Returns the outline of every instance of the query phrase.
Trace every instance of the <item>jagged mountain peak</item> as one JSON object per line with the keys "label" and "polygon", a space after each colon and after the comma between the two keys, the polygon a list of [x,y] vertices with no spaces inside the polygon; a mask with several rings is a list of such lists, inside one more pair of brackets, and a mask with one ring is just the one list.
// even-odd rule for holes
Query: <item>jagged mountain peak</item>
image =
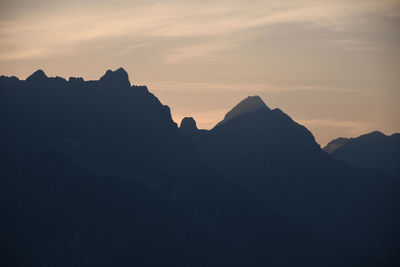
{"label": "jagged mountain peak", "polygon": [[258,95],[253,95],[255,96],[249,96],[240,102],[227,113],[224,118],[218,125],[223,124],[232,119],[240,115],[256,111],[261,109],[270,110],[270,109]]}
{"label": "jagged mountain peak", "polygon": [[128,74],[122,67],[114,71],[110,70],[107,70],[105,74],[100,78],[100,81],[108,84],[126,86],[130,87],[131,86]]}
{"label": "jagged mountain peak", "polygon": [[47,78],[47,76],[43,70],[40,69],[36,71],[27,78],[26,81],[37,81],[42,80],[46,78]]}

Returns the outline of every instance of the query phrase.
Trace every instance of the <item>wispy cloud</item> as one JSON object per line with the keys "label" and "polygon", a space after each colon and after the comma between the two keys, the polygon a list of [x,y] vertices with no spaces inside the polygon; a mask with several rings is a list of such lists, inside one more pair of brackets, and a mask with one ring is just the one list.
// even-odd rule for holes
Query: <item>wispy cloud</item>
{"label": "wispy cloud", "polygon": [[203,91],[248,91],[279,90],[282,88],[275,86],[266,84],[256,83],[258,84],[252,83],[241,84],[237,83],[233,84],[231,83],[227,83],[195,82],[190,82],[168,81],[150,81],[149,84],[151,88],[154,88],[159,91]]}
{"label": "wispy cloud", "polygon": [[347,50],[355,50],[372,51],[376,51],[381,50],[384,48],[375,40],[367,40],[359,38],[347,38],[349,39],[344,39],[334,40],[335,44],[340,46]]}
{"label": "wispy cloud", "polygon": [[347,94],[352,93],[365,94],[374,92],[364,89],[362,90],[354,88],[349,88],[330,86],[319,85],[311,86],[286,86],[274,84],[262,83],[229,83],[207,82],[192,82],[170,81],[149,81],[148,84],[150,88],[159,91],[169,91],[204,92],[209,91],[213,92],[220,91],[238,91],[250,93],[265,92],[275,92],[277,93],[306,91],[327,92],[335,92]]}
{"label": "wispy cloud", "polygon": [[171,50],[166,54],[165,53],[164,58],[165,62],[171,64],[179,62],[183,60],[186,60],[194,58],[202,58],[209,61],[214,59],[211,55],[216,53],[226,51],[232,49],[236,45],[228,42],[203,42],[203,43],[178,47]]}
{"label": "wispy cloud", "polygon": [[329,27],[343,30],[345,22],[354,16],[372,13],[378,13],[393,17],[393,10],[399,7],[399,1],[382,0],[346,1],[329,2],[325,1],[306,1],[301,2],[283,1],[221,1],[207,2],[189,1],[149,1],[145,4],[110,3],[101,1],[96,7],[88,7],[78,4],[66,8],[59,6],[54,10],[50,9],[33,14],[27,13],[0,21],[0,37],[2,41],[0,52],[0,60],[20,59],[25,57],[46,56],[67,51],[66,47],[75,46],[85,42],[123,36],[137,40],[151,38],[158,40],[165,38],[200,38],[212,36],[215,40],[209,43],[173,47],[164,57],[167,63],[177,62],[184,59],[195,57],[199,58],[229,48],[229,44],[221,42],[225,35],[252,28],[268,26],[285,23],[307,22],[314,26]]}
{"label": "wispy cloud", "polygon": [[370,121],[356,120],[345,120],[329,118],[318,118],[314,119],[301,119],[295,120],[299,123],[303,125],[309,129],[313,134],[317,133],[316,140],[323,146],[333,139],[339,137],[356,137],[363,134],[379,129],[378,124]]}
{"label": "wispy cloud", "polygon": [[346,120],[342,120],[327,118],[323,119],[308,119],[298,120],[299,123],[308,125],[327,126],[337,127],[352,128],[356,128],[359,130],[367,129],[374,125],[374,123],[364,121]]}

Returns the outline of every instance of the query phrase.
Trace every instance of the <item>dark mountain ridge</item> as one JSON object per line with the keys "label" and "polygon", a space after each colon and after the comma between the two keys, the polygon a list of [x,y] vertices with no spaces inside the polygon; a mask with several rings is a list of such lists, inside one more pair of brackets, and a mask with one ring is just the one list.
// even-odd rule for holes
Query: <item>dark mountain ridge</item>
{"label": "dark mountain ridge", "polygon": [[338,138],[328,143],[324,150],[330,154],[333,158],[343,160],[352,164],[355,166],[363,168],[379,168],[400,179],[400,134],[396,133],[388,136],[378,131],[373,132],[354,138]]}
{"label": "dark mountain ridge", "polygon": [[[241,113],[225,123],[220,123],[210,131],[199,132],[192,136],[204,160],[222,175],[230,178],[237,184],[245,188],[254,194],[272,210],[279,213],[303,226],[329,233],[336,238],[341,235],[346,235],[350,237],[346,242],[364,246],[370,242],[368,236],[381,230],[372,227],[374,219],[372,214],[381,212],[387,200],[381,198],[387,192],[390,196],[398,185],[392,178],[387,177],[379,171],[356,169],[343,162],[332,160],[327,154],[322,151],[312,135],[306,128],[296,123],[279,109],[260,108]],[[392,199],[390,206],[399,201]],[[341,229],[341,234],[332,229]],[[354,229],[358,229],[358,234],[353,233]],[[343,226],[343,216],[347,218]],[[370,205],[369,209],[362,206]],[[366,221],[359,220],[362,216]],[[347,246],[343,242],[340,246]]]}
{"label": "dark mountain ridge", "polygon": [[13,77],[0,76],[0,120],[2,127],[0,134],[0,188],[1,206],[5,219],[1,228],[1,259],[6,265],[55,266],[104,266],[149,265],[242,266],[246,265],[301,266],[317,265],[332,266],[376,265],[395,266],[398,261],[396,250],[399,238],[398,223],[399,186],[396,180],[379,171],[361,170],[339,161],[333,160],[320,148],[309,131],[278,109],[270,110],[259,97],[249,97],[210,131],[198,130],[193,119],[185,118],[179,129],[171,117],[170,110],[143,86],[131,86],[126,72],[122,68],[108,72],[97,81],[85,81],[81,78],[49,78],[40,70],[23,81]]}

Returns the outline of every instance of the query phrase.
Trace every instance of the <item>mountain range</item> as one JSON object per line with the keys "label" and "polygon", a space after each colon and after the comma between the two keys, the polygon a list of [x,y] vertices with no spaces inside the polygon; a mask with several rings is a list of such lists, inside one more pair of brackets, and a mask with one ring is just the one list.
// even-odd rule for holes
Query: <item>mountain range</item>
{"label": "mountain range", "polygon": [[399,180],[388,172],[348,163],[335,154],[350,144],[336,145],[331,157],[317,144],[311,132],[278,109],[270,109],[259,96],[248,97],[228,112],[223,120],[210,130],[198,130],[194,118],[184,118],[179,127],[172,119],[169,108],[161,103],[145,86],[131,85],[127,72],[121,68],[115,71],[108,70],[98,81],[85,81],[81,78],[50,78],[40,69],[24,80],[13,77],[0,76],[0,161],[0,194],[2,215],[0,245],[2,266],[152,266],[157,265],[182,266],[397,266],[400,262],[398,251],[400,244],[400,187]]}

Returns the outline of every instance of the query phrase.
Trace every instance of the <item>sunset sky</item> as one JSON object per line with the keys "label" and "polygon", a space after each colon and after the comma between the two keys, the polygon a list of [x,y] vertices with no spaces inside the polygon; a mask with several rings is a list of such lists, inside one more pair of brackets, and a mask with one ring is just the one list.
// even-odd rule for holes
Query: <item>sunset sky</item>
{"label": "sunset sky", "polygon": [[249,95],[260,95],[269,107],[281,109],[312,132],[322,146],[330,140],[340,136],[352,137],[378,129],[387,134],[400,131],[400,0],[347,0],[325,1],[320,0],[282,1],[233,0],[229,1],[185,0],[89,1],[7,0],[0,2],[0,75],[12,75],[24,79],[37,69],[43,69],[48,76],[82,76],[85,80],[98,79],[108,69],[124,68],[129,74],[132,84],[145,85],[165,104],[170,106],[174,120],[179,124],[183,116],[194,116],[199,128],[212,128],[238,102]]}

